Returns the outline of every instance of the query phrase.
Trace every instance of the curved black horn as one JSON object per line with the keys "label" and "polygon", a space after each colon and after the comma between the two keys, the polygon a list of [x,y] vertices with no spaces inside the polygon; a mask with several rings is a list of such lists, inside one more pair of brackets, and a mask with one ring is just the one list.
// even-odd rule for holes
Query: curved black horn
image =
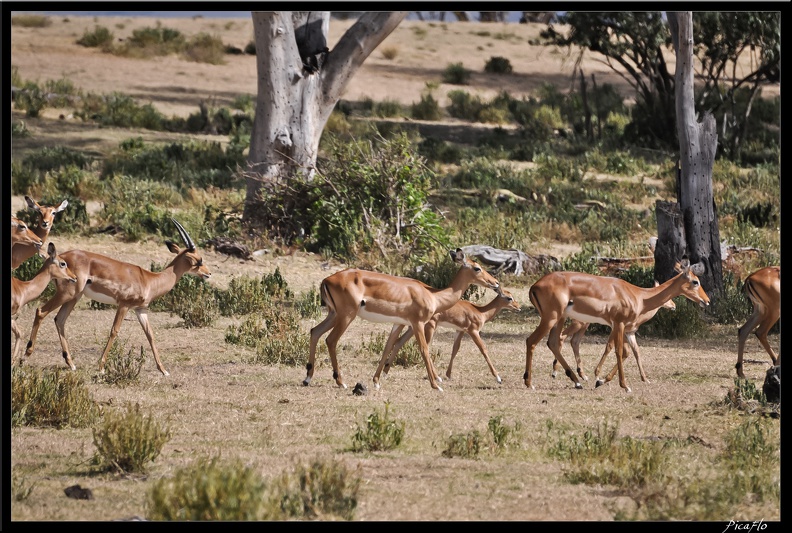
{"label": "curved black horn", "polygon": [[172,218],[171,220],[177,228],[182,239],[185,245],[188,250],[195,250],[196,247],[194,243],[187,232],[184,228],[179,222]]}

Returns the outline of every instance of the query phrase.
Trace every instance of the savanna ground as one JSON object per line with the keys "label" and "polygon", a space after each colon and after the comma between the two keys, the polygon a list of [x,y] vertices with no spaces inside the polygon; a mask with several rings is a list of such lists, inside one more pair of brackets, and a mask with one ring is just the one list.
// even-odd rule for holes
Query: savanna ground
{"label": "savanna ground", "polygon": [[[105,409],[134,402],[168,424],[174,434],[144,477],[94,473],[89,463],[94,451],[90,429],[13,428],[10,440],[10,470],[35,485],[27,499],[11,502],[11,521],[102,521],[145,515],[149,484],[209,455],[242,460],[268,478],[316,458],[331,458],[347,464],[362,480],[354,520],[608,521],[631,516],[638,506],[630,496],[607,485],[572,484],[565,475],[572,467],[546,453],[559,437],[547,425],[580,435],[604,422],[618,425],[618,435],[637,439],[692,443],[673,460],[685,465],[679,479],[698,476],[726,450],[725,437],[743,423],[747,414],[723,404],[735,376],[737,328],[713,329],[698,339],[681,341],[638,337],[650,383],[641,382],[632,358],[624,365],[632,393],[621,390],[616,380],[596,389],[590,380],[578,391],[566,377],[550,378],[552,352],[541,342],[534,358],[534,391],[524,387],[525,341],[539,320],[528,300],[526,279],[500,279],[522,305],[521,312],[503,311],[484,328],[482,337],[504,382],[498,386],[473,343],[466,337],[443,393],[430,389],[423,365],[393,368],[378,391],[370,384],[378,357],[368,346],[389,332],[388,326],[355,321],[340,342],[339,363],[350,389],[336,387],[323,341],[312,385],[303,387],[304,367],[247,364],[254,351],[224,342],[225,331],[239,320],[221,317],[212,327],[185,329],[179,318],[160,311],[149,315],[163,363],[172,375],[165,377],[155,368],[144,334],[132,315],[124,322],[119,339],[129,348],[145,347],[147,357],[138,385],[122,388],[92,381],[116,310],[91,310],[83,299],[66,324],[72,355],[95,400]],[[121,58],[73,44],[85,30],[102,23],[123,37],[137,27],[153,26],[157,19],[68,17],[67,22],[57,16],[48,28],[12,28],[11,59],[24,79],[70,78],[85,90],[108,92],[118,90],[151,103],[166,114],[190,114],[208,97],[227,102],[239,94],[256,92],[255,58],[229,55],[224,66],[189,62],[170,56],[144,60]],[[447,64],[460,58],[475,72],[469,84],[489,97],[504,87],[514,95],[528,94],[544,81],[566,88],[571,85],[572,65],[561,52],[526,44],[541,29],[536,25],[502,25],[506,39],[471,38],[472,23],[435,24],[403,22],[381,46],[400,50],[392,61],[376,50],[351,81],[345,99],[396,99],[406,104],[417,101],[427,79],[438,79]],[[238,276],[261,277],[278,269],[297,295],[316,288],[324,277],[346,266],[305,252],[271,250],[247,262],[200,249],[218,288]],[[133,133],[58,117],[60,110],[45,109],[40,119],[24,119],[33,136],[13,142],[12,155],[41,146],[60,144],[102,155]],[[164,245],[148,242],[127,243],[107,234],[88,237],[60,236],[54,241],[61,251],[78,248],[98,252],[148,268],[154,263],[165,265],[172,257]],[[406,423],[403,444],[390,452],[350,452],[350,439],[370,414],[388,404],[390,415]],[[500,452],[483,451],[478,458],[443,457],[449,437],[477,430],[486,434],[488,419],[498,416],[516,432],[516,440]],[[190,35],[205,30],[242,49],[253,37],[250,19],[163,19],[163,23]],[[37,349],[24,365],[41,368],[64,366],[51,314],[40,328]],[[780,505],[770,502],[742,505],[723,520],[780,520]],[[745,375],[760,387],[770,360],[753,337],[749,340]],[[516,74],[496,84],[483,74],[484,62],[492,55],[510,56]],[[589,334],[581,347],[584,368],[591,377],[606,338]],[[441,330],[432,344],[442,376],[450,354],[452,334]],[[583,66],[603,81],[627,89],[618,76],[589,56]],[[67,499],[62,489],[76,484],[93,489],[93,501]],[[18,319],[26,343],[37,301],[22,310]],[[133,132],[149,141],[181,138],[177,135],[144,130]],[[546,244],[528,253],[569,254],[571,247]],[[350,23],[331,21],[331,37],[335,40]],[[369,395],[354,396],[351,388],[357,381],[368,385]],[[20,197],[12,197],[11,213],[25,207]],[[325,313],[304,323],[305,336]]]}

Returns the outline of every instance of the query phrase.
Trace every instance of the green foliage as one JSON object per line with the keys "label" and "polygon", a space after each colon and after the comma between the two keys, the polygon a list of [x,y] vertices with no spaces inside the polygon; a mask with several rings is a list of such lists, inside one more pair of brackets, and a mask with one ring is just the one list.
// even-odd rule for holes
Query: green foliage
{"label": "green foliage", "polygon": [[115,471],[122,474],[146,472],[148,463],[154,461],[160,454],[163,447],[171,438],[171,430],[157,422],[152,414],[147,416],[142,413],[139,404],[128,404],[125,412],[109,409],[105,411],[102,423],[93,428],[93,444],[97,449],[93,462],[103,471]]}
{"label": "green foliage", "polygon": [[28,28],[38,28],[47,27],[52,24],[52,20],[47,16],[31,14],[21,14],[19,15],[15,15],[11,17],[11,25]]}
{"label": "green foliage", "polygon": [[760,412],[768,412],[773,409],[768,409],[768,402],[763,391],[757,388],[754,382],[744,378],[734,377],[734,387],[729,388],[723,403],[731,408],[751,413]]}
{"label": "green foliage", "polygon": [[53,370],[45,370],[12,366],[11,383],[11,427],[25,426],[62,428],[67,427],[81,428],[91,426],[99,413],[99,409],[80,375],[70,370],[59,369]]}
{"label": "green foliage", "polygon": [[373,113],[375,117],[395,117],[403,114],[402,106],[398,101],[390,99],[385,99],[384,101],[376,103],[374,106]]}
{"label": "green foliage", "polygon": [[33,82],[26,82],[21,89],[16,95],[14,101],[14,108],[25,111],[25,116],[29,118],[36,118],[40,116],[40,112],[47,104],[47,100],[45,92],[39,86]]}
{"label": "green foliage", "polygon": [[458,457],[465,458],[477,458],[481,449],[485,446],[484,437],[478,430],[472,430],[465,434],[452,434],[447,440],[447,447],[443,450],[442,455],[448,458]]}
{"label": "green foliage", "polygon": [[337,518],[344,520],[353,520],[358,501],[358,494],[361,482],[360,477],[340,462],[316,459],[309,465],[298,465],[293,472],[285,472],[272,483],[271,500],[277,507],[270,519],[313,520],[331,520]]}
{"label": "green foliage", "polygon": [[226,47],[220,38],[206,33],[200,33],[192,36],[184,46],[182,53],[183,57],[191,61],[216,65],[225,64],[224,58]]}
{"label": "green foliage", "polygon": [[320,316],[322,308],[320,295],[318,290],[314,287],[305,292],[300,294],[300,296],[296,298],[294,304],[296,309],[302,318],[308,318],[313,319]]}
{"label": "green foliage", "polygon": [[132,35],[124,41],[123,45],[115,48],[112,52],[117,55],[140,58],[147,58],[181,52],[187,47],[187,41],[184,35],[177,30],[161,26],[158,20],[155,28],[149,27],[133,30]]}
{"label": "green foliage", "polygon": [[225,342],[249,347],[256,350],[255,356],[251,357],[249,363],[254,364],[301,366],[307,362],[309,353],[309,338],[303,331],[300,313],[290,307],[284,306],[282,301],[270,301],[262,304],[256,311],[246,316],[239,326],[229,326],[226,331]]}
{"label": "green foliage", "polygon": [[391,418],[389,413],[390,403],[386,401],[383,412],[376,410],[367,416],[365,427],[359,425],[352,437],[352,450],[357,452],[362,451],[385,451],[393,449],[400,445],[404,436],[405,426],[405,422]]}
{"label": "green foliage", "polygon": [[447,65],[443,73],[442,78],[444,83],[459,85],[466,85],[468,82],[472,72],[465,68],[462,62],[457,63],[452,63]]}
{"label": "green foliage", "polygon": [[11,129],[12,139],[16,138],[17,139],[27,138],[32,135],[25,122],[21,120],[13,120]]}
{"label": "green foliage", "polygon": [[129,241],[137,241],[144,235],[160,233],[160,228],[172,228],[170,220],[172,216],[170,208],[182,204],[182,198],[178,191],[171,185],[133,178],[128,176],[115,176],[105,182],[105,203],[103,209],[96,215],[102,225],[112,224],[117,232],[122,234]]}
{"label": "green foliage", "polygon": [[96,25],[93,31],[85,30],[82,37],[76,42],[79,45],[86,47],[97,47],[109,51],[112,47],[114,40],[114,35],[107,27]]}
{"label": "green foliage", "polygon": [[267,485],[252,467],[243,465],[239,459],[224,465],[218,457],[198,459],[191,465],[178,469],[172,476],[160,478],[153,483],[147,495],[147,519],[152,520],[185,521],[253,521],[278,518],[268,512],[267,501]]}
{"label": "green foliage", "polygon": [[[150,305],[151,311],[166,311],[173,315],[179,316],[183,321],[180,325],[186,328],[210,327],[214,324],[220,312],[220,296],[215,289],[201,278],[190,274],[185,274],[180,278],[172,289],[165,294],[154,300]],[[152,264],[150,270],[154,272],[160,272],[165,268],[160,265]],[[169,220],[163,224],[171,224]]]}
{"label": "green foliage", "polygon": [[15,469],[12,471],[11,482],[11,489],[12,501],[19,502],[27,501],[36,485],[36,481],[31,481]]}
{"label": "green foliage", "polygon": [[516,439],[516,435],[522,427],[518,421],[512,428],[504,424],[502,416],[492,416],[488,422],[488,431],[493,441],[495,450],[499,451],[508,447],[511,442]]}
{"label": "green foliage", "polygon": [[145,362],[144,347],[140,347],[139,355],[135,355],[134,349],[131,348],[126,352],[126,342],[123,342],[117,337],[111,346],[104,369],[104,373],[94,377],[94,380],[102,383],[124,387],[134,384],[138,384],[140,373]]}
{"label": "green foliage", "polygon": [[486,62],[484,71],[488,73],[503,74],[509,74],[513,72],[513,68],[508,58],[497,56],[493,56]]}
{"label": "green foliage", "polygon": [[264,275],[257,279],[244,276],[232,279],[227,290],[218,292],[218,297],[221,314],[224,316],[245,315],[265,307],[272,305],[272,298],[285,299],[292,299],[294,295],[277,267],[273,273]]}
{"label": "green foliage", "polygon": [[126,128],[143,128],[153,130],[164,130],[169,120],[151,104],[138,105],[133,98],[125,94],[115,91],[109,94],[100,95],[93,93],[89,93],[84,97],[82,109],[76,112],[75,116],[84,120],[91,120],[103,126],[110,126]]}

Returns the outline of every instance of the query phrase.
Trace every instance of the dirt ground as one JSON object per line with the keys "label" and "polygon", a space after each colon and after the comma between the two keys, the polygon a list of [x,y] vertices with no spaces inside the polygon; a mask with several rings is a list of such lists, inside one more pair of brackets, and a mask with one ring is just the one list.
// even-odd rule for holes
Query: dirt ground
{"label": "dirt ground", "polygon": [[[104,410],[136,402],[170,424],[174,435],[145,477],[119,477],[91,472],[90,463],[94,448],[90,429],[15,428],[10,434],[11,471],[35,485],[28,499],[11,503],[11,521],[103,521],[145,516],[147,487],[204,455],[238,458],[270,477],[315,457],[334,457],[355,468],[363,480],[355,521],[613,521],[617,509],[633,511],[636,503],[610,486],[571,484],[563,477],[567,466],[543,453],[549,443],[548,422],[580,433],[604,420],[618,420],[620,435],[701,443],[690,469],[692,476],[724,448],[724,435],[742,423],[742,414],[721,407],[733,382],[737,335],[735,328],[713,331],[698,340],[668,340],[637,337],[650,383],[641,382],[632,358],[625,366],[632,393],[621,390],[616,381],[596,389],[590,380],[578,391],[566,377],[550,378],[552,354],[542,342],[533,361],[535,391],[524,387],[525,339],[539,323],[524,286],[512,286],[507,276],[501,280],[523,306],[520,312],[502,311],[481,333],[504,383],[497,385],[474,344],[466,338],[454,365],[454,375],[441,393],[430,389],[423,366],[393,368],[379,391],[370,386],[378,356],[366,350],[373,336],[386,334],[390,327],[355,321],[339,345],[341,370],[350,388],[336,388],[325,349],[318,358],[312,386],[302,386],[305,368],[249,363],[252,350],[225,343],[226,330],[240,319],[222,318],[209,328],[184,329],[178,317],[163,313],[150,313],[155,339],[170,377],[161,375],[154,366],[144,333],[132,316],[123,323],[120,337],[128,348],[144,347],[148,356],[138,385],[122,388],[92,382],[115,310],[94,311],[81,301],[66,324],[75,362]],[[489,36],[479,35],[481,24],[403,22],[365,63],[346,89],[345,99],[395,99],[407,104],[417,101],[428,80],[438,81],[448,63],[459,61],[475,72],[469,89],[489,98],[504,88],[514,96],[531,93],[543,82],[570,87],[575,62],[559,51],[527,44],[540,31],[540,25],[488,25]],[[57,17],[47,29],[12,28],[11,59],[23,79],[45,80],[67,77],[85,91],[122,92],[153,103],[164,112],[187,116],[206,98],[228,105],[239,93],[256,93],[255,59],[251,56],[228,56],[226,65],[195,64],[175,57],[140,60],[120,58],[73,44],[86,30],[102,24],[124,39],[135,28],[155,26],[157,18],[88,18]],[[237,276],[259,277],[279,270],[297,295],[317,286],[324,277],[347,266],[306,253],[279,254],[270,249],[245,262],[201,248],[213,285],[223,289]],[[521,428],[516,449],[478,459],[445,458],[441,454],[450,435],[486,429],[489,418],[498,415]],[[131,134],[128,130],[92,129],[72,119],[58,120],[58,110],[28,123],[36,142],[58,143],[64,136],[99,154]],[[86,249],[149,268],[152,262],[164,265],[173,257],[164,245],[152,242],[125,243],[108,234],[87,237],[57,236],[59,250]],[[407,420],[405,443],[395,451],[358,454],[349,452],[350,437],[370,413],[388,403],[395,417]],[[162,24],[190,35],[203,31],[217,34],[227,43],[242,48],[253,38],[251,20],[161,19]],[[52,314],[41,327],[37,349],[24,363],[37,368],[64,367]],[[745,374],[760,386],[770,361],[754,338],[749,341]],[[780,507],[765,503],[742,507],[722,520],[780,520]],[[587,56],[582,64],[586,74],[628,91],[623,80],[595,58]],[[492,56],[508,56],[516,73],[495,81],[482,73],[485,62]],[[582,345],[583,366],[591,376],[606,339],[590,334]],[[445,372],[453,336],[441,330],[433,344],[441,374]],[[62,489],[77,483],[93,489],[94,501],[66,499]],[[26,343],[36,304],[21,311],[18,320]],[[357,381],[369,385],[368,396],[352,396],[351,388]],[[351,23],[332,21],[331,42]],[[11,198],[12,213],[25,206],[21,197]],[[397,48],[394,60],[385,59],[382,49]],[[325,316],[304,322],[305,334]],[[441,85],[436,94],[441,97],[452,87]],[[29,146],[15,141],[14,152]],[[494,296],[488,290],[479,304]]]}

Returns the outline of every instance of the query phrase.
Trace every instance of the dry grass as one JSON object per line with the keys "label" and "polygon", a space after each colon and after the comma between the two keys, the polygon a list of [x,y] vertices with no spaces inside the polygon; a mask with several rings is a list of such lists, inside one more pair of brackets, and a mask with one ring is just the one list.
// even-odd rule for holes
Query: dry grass
{"label": "dry grass", "polygon": [[[355,321],[339,344],[341,369],[350,389],[337,389],[324,347],[311,386],[303,387],[304,367],[249,365],[253,351],[224,343],[225,329],[241,320],[221,317],[213,327],[188,330],[178,327],[180,317],[150,312],[155,338],[170,377],[156,371],[144,334],[133,317],[123,323],[120,336],[129,350],[144,346],[147,358],[137,383],[122,388],[92,380],[115,310],[90,310],[83,300],[66,325],[74,360],[99,405],[117,407],[136,402],[168,424],[173,436],[143,479],[93,473],[89,463],[95,451],[90,429],[15,428],[10,434],[11,464],[16,486],[33,489],[10,507],[13,521],[103,521],[145,515],[146,494],[153,483],[210,454],[252,465],[265,479],[274,479],[290,466],[320,457],[336,458],[359,470],[362,480],[355,520],[611,521],[619,509],[635,510],[630,497],[606,486],[573,485],[564,478],[566,465],[547,456],[547,420],[579,434],[606,419],[619,421],[619,434],[636,438],[678,439],[697,443],[692,454],[676,459],[682,467],[708,466],[725,446],[724,437],[742,422],[743,414],[720,406],[733,382],[737,329],[712,332],[709,337],[686,342],[639,338],[650,384],[640,382],[632,358],[625,367],[633,392],[628,395],[614,383],[595,389],[591,381],[578,391],[567,378],[550,378],[552,353],[541,343],[534,359],[534,391],[524,387],[525,339],[539,321],[528,302],[527,284],[504,278],[502,282],[524,306],[522,313],[501,312],[481,333],[504,384],[496,385],[475,345],[466,338],[455,363],[454,377],[440,393],[429,388],[424,367],[393,368],[378,392],[370,384],[377,360],[363,347],[373,333],[387,333],[388,326]],[[85,91],[108,92],[119,90],[153,103],[165,113],[192,114],[201,100],[214,95],[225,105],[240,93],[256,93],[255,60],[250,56],[228,56],[225,66],[193,63],[174,56],[145,60],[119,58],[73,44],[86,29],[102,23],[122,38],[137,28],[154,25],[155,19],[70,17],[43,28],[12,28],[12,61],[24,79],[44,80],[66,76]],[[439,80],[446,65],[461,58],[474,73],[470,86],[488,98],[503,87],[517,97],[545,81],[566,87],[572,66],[552,50],[531,48],[526,41],[540,29],[536,24],[493,28],[489,37],[474,35],[470,24],[424,25],[428,36],[417,40],[411,22],[402,24],[382,45],[400,50],[391,60],[374,53],[348,86],[345,98],[393,99],[407,105],[418,100],[427,80]],[[216,285],[223,288],[236,276],[258,277],[279,270],[298,297],[345,264],[325,265],[315,256],[298,252],[288,256],[264,255],[246,263],[202,249]],[[34,136],[14,142],[14,150],[24,150],[38,143],[72,143],[101,155],[131,133],[111,128],[101,130],[46,114],[40,119],[26,121]],[[520,428],[515,445],[497,454],[482,453],[478,459],[446,458],[442,455],[450,436],[486,430],[489,419],[501,415],[505,425]],[[165,264],[171,255],[163,245],[121,242],[108,235],[91,238],[59,237],[58,248],[93,250],[149,268],[152,263]],[[393,419],[406,421],[403,443],[393,451],[350,452],[353,434],[369,415],[387,402]],[[251,20],[164,19],[163,24],[189,35],[205,32],[217,35],[227,44],[243,48],[252,37]],[[49,318],[41,326],[36,352],[24,363],[40,368],[64,365],[54,323]],[[723,520],[780,520],[778,503],[743,505]],[[745,373],[760,386],[769,360],[755,341],[749,345]],[[515,74],[489,79],[482,72],[490,56],[509,57]],[[589,373],[604,348],[605,339],[590,335],[580,350]],[[441,330],[431,348],[442,353],[439,365],[441,376],[451,351],[452,334]],[[66,498],[62,489],[78,483],[93,490],[94,500],[79,501]],[[21,312],[18,323],[27,336],[35,308],[35,302]],[[597,69],[598,83],[620,83],[615,75]],[[350,390],[359,381],[370,387],[368,396],[354,396]],[[333,40],[350,23],[331,22]],[[324,316],[303,323],[305,335]],[[149,141],[169,135],[139,132]],[[586,63],[587,74],[599,67]]]}

